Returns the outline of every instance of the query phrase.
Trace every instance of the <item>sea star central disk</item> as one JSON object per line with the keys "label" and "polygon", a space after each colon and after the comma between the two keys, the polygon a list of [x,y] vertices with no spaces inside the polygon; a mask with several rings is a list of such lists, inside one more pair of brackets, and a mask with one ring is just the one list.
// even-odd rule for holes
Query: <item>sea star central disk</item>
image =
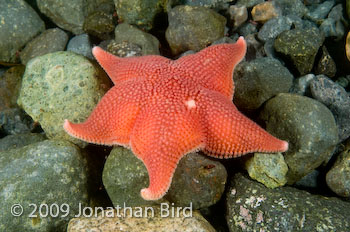
{"label": "sea star central disk", "polygon": [[106,93],[87,120],[79,124],[74,124],[66,120],[63,128],[71,135],[85,141],[98,144],[113,145],[117,144],[131,148],[134,154],[143,161],[148,171],[149,177],[149,187],[141,190],[142,197],[147,200],[155,200],[160,198],[168,191],[176,167],[180,159],[186,154],[195,150],[203,150],[206,154],[219,158],[228,158],[235,157],[252,152],[282,152],[288,150],[288,143],[272,136],[238,111],[232,102],[234,87],[232,76],[235,65],[243,59],[246,51],[246,44],[242,36],[235,44],[223,44],[211,46],[195,54],[185,56],[175,61],[159,56],[151,56],[120,58],[106,52],[98,47],[94,47],[93,54],[112,80],[115,86]]}

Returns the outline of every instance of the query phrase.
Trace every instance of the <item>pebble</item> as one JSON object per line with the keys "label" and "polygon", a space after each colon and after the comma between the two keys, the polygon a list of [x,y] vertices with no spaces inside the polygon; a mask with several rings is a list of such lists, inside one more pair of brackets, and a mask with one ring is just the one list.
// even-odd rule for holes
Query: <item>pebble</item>
{"label": "pebble", "polygon": [[236,4],[236,5],[241,6],[246,6],[244,7],[249,8],[254,7],[254,6],[264,2],[264,0],[238,0]]}
{"label": "pebble", "polygon": [[7,135],[21,134],[25,133],[29,133],[33,131],[36,126],[31,117],[26,114],[22,109],[18,108],[10,108],[0,111],[0,132],[2,132]]}
{"label": "pebble", "polygon": [[287,175],[288,184],[292,184],[299,180],[306,175],[314,170],[324,162],[329,160],[338,142],[338,130],[333,116],[330,110],[323,104],[313,99],[298,95],[287,93],[282,93],[266,102],[260,114],[259,119],[265,123],[267,131],[278,138],[289,142],[289,149],[284,153],[284,157],[289,169]]}
{"label": "pebble", "polygon": [[258,38],[262,41],[266,42],[267,40],[276,38],[279,34],[290,29],[292,25],[292,21],[287,18],[288,17],[282,16],[278,16],[280,17],[273,18],[267,21],[262,27],[259,31],[258,36]]}
{"label": "pebble", "polygon": [[346,42],[345,47],[347,59],[350,61],[350,31],[349,31],[346,38]]}
{"label": "pebble", "polygon": [[307,14],[308,10],[306,6],[303,4],[303,0],[273,0],[273,1],[276,5],[276,7],[279,7],[282,11],[282,15],[289,16],[287,15],[292,15],[297,16],[302,19],[304,15]]}
{"label": "pebble", "polygon": [[332,8],[334,6],[335,2],[334,0],[327,0],[329,1],[325,1],[322,3],[317,5],[313,10],[308,12],[306,15],[306,17],[317,23],[323,22],[321,21],[324,19],[325,19]]}
{"label": "pebble", "polygon": [[290,93],[299,94],[297,95],[311,96],[310,85],[311,82],[315,79],[315,75],[313,74],[308,74],[304,76],[302,76],[300,77],[295,79],[292,88],[290,89]]}
{"label": "pebble", "polygon": [[102,40],[104,40],[112,38],[112,35],[115,28],[115,25],[114,25],[112,13],[109,13],[101,11],[94,11],[87,16],[84,21],[83,28],[84,32],[97,37],[98,38]]}
{"label": "pebble", "polygon": [[264,23],[267,21],[280,15],[279,9],[277,8],[276,7],[273,1],[267,1],[269,2],[264,2],[256,5],[254,6],[251,12],[253,20],[257,22]]}
{"label": "pebble", "polygon": [[90,59],[94,59],[94,58],[92,54],[92,44],[91,42],[88,34],[80,34],[82,35],[73,36],[75,37],[71,38],[67,46],[67,51],[70,51],[84,56]]}
{"label": "pebble", "polygon": [[125,42],[117,43],[116,41],[112,40],[107,46],[107,51],[114,55],[118,56],[119,57],[125,57],[140,56],[144,55],[142,53],[142,48],[136,44],[124,41]]}
{"label": "pebble", "polygon": [[316,68],[315,73],[318,74],[323,74],[329,77],[333,77],[335,76],[337,71],[335,62],[334,61],[330,55],[326,47],[326,46],[323,45],[322,48],[322,54]]}
{"label": "pebble", "polygon": [[18,65],[20,66],[15,66],[10,68],[4,73],[2,77],[0,77],[0,111],[8,108],[17,107],[17,99],[19,94],[19,90],[21,85],[21,80],[24,73],[25,67],[22,65]]}
{"label": "pebble", "polygon": [[248,17],[248,12],[246,7],[244,6],[231,5],[228,10],[228,13],[230,17],[230,22],[232,25],[234,30],[235,29],[239,27],[245,22],[247,21]]}
{"label": "pebble", "polygon": [[45,135],[36,133],[26,133],[24,134],[18,134],[5,136],[4,138],[0,139],[0,152],[5,151],[12,149],[18,148],[31,144],[38,142],[40,142],[46,139]]}

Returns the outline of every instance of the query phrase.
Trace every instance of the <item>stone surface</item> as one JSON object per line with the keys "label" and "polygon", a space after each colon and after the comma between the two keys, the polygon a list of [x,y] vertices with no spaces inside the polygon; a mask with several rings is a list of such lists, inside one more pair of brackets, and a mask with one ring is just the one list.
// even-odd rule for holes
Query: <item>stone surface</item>
{"label": "stone surface", "polygon": [[103,40],[111,38],[115,27],[113,20],[112,13],[109,13],[101,11],[94,11],[87,16],[84,21],[83,28],[84,31],[89,34],[97,37]]}
{"label": "stone surface", "polygon": [[181,0],[177,2],[182,5],[197,6],[201,6],[209,8],[213,8],[219,10],[228,8],[228,3],[233,2],[233,0]]}
{"label": "stone surface", "polygon": [[199,51],[209,45],[216,40],[224,36],[226,20],[223,16],[210,9],[203,7],[177,6],[170,10],[168,14],[169,25],[166,31],[166,39],[174,55],[189,50]]}
{"label": "stone surface", "polygon": [[236,5],[240,6],[244,6],[248,8],[254,7],[256,5],[264,2],[264,0],[238,0],[236,4]]}
{"label": "stone surface", "polygon": [[112,40],[107,46],[107,51],[117,56],[122,57],[141,56],[143,55],[141,47],[133,43],[125,42],[117,43],[116,41]]}
{"label": "stone surface", "polygon": [[228,14],[230,15],[230,22],[235,30],[236,27],[237,28],[243,24],[248,18],[248,12],[246,7],[244,6],[231,5],[228,10]]}
{"label": "stone surface", "polygon": [[319,186],[318,182],[319,177],[321,176],[319,171],[317,170],[313,170],[313,171],[309,173],[309,174],[305,176],[295,183],[295,186],[301,188],[312,189],[316,190]]}
{"label": "stone surface", "polygon": [[278,35],[275,41],[274,46],[277,52],[282,54],[292,61],[292,62],[301,75],[307,74],[312,70],[314,63],[315,58],[320,46],[323,44],[324,38],[317,29],[313,28],[308,29],[294,29],[287,31],[285,31]]}
{"label": "stone surface", "polygon": [[323,75],[318,75],[310,84],[311,93],[313,97],[327,106],[332,112],[335,118],[336,122],[338,126],[339,133],[339,137],[340,141],[344,141],[346,139],[350,136],[350,97],[346,90],[342,87]]}
{"label": "stone surface", "polygon": [[23,0],[2,0],[0,6],[0,61],[5,62],[9,62],[14,63],[19,61],[18,52],[24,45],[41,32],[44,31],[45,27],[44,23],[33,9]]}
{"label": "stone surface", "polygon": [[317,65],[315,72],[317,74],[323,74],[329,77],[334,77],[336,73],[337,69],[336,70],[336,65],[334,61],[330,55],[326,47],[324,46],[322,46],[322,55]]}
{"label": "stone surface", "polygon": [[[0,215],[0,231],[64,231],[70,219],[79,212],[79,203],[86,207],[88,203],[88,192],[86,160],[80,153],[79,149],[72,144],[66,141],[53,141],[48,140],[19,148],[0,152],[0,180],[1,184],[0,197],[0,207],[5,210]],[[63,212],[59,211],[59,217],[44,217],[39,214],[40,204],[46,204],[56,210],[55,203],[59,207],[65,204],[69,207],[66,217],[61,217]],[[14,217],[11,213],[10,209],[13,204],[21,204],[24,210],[22,216],[18,217]],[[37,217],[32,218],[28,216],[33,212],[34,208],[28,204],[36,204],[38,207],[36,212],[34,213]],[[47,213],[46,208],[42,207],[42,214]],[[64,205],[63,210],[68,209]]]}
{"label": "stone surface", "polygon": [[350,226],[350,203],[348,203],[336,198],[328,198],[311,194],[307,192],[290,187],[279,188],[271,190],[256,182],[251,180],[239,173],[233,177],[230,187],[227,192],[227,215],[226,217],[230,231],[245,231],[249,232],[258,231],[347,231]]}
{"label": "stone surface", "polygon": [[122,21],[136,26],[145,30],[150,30],[153,26],[155,17],[158,13],[162,12],[164,7],[166,7],[167,0],[151,0],[147,1],[137,0],[114,0],[115,5],[118,17]]}
{"label": "stone surface", "polygon": [[288,92],[291,86],[292,86],[293,76],[278,60],[271,58],[263,57],[265,58],[259,58],[249,62],[242,62],[236,66],[234,73],[235,90],[234,97],[234,103],[239,109],[250,110],[258,109],[264,102],[279,93]]}
{"label": "stone surface", "polygon": [[109,81],[104,72],[96,65],[92,64],[89,60],[82,56],[71,52],[57,52],[38,57],[31,60],[27,65],[25,73],[23,77],[18,103],[35,121],[40,123],[48,138],[60,138],[71,141],[80,145],[87,144],[70,136],[64,131],[63,126],[64,118],[76,123],[84,121],[88,116],[109,87]]}
{"label": "stone surface", "polygon": [[321,21],[324,19],[325,19],[332,8],[334,6],[335,2],[334,0],[330,0],[326,1],[322,2],[324,3],[319,4],[312,10],[306,14],[306,17],[317,23],[323,22]]}
{"label": "stone surface", "polygon": [[[191,217],[186,217],[188,214],[181,214],[177,217],[165,217],[165,211],[162,216],[161,207],[154,206],[152,207],[154,214],[152,215],[150,210],[148,210],[148,217],[145,216],[141,217],[130,217],[130,210],[123,214],[124,209],[120,209],[118,215],[118,211],[111,209],[104,211],[104,216],[102,212],[96,217],[85,218],[81,217],[72,219],[69,223],[67,230],[67,232],[96,231],[110,232],[119,231],[142,232],[168,232],[172,231],[191,232],[195,231],[198,232],[215,232],[215,230],[198,212],[194,211]],[[140,208],[132,208],[134,214],[138,209],[140,212]],[[146,212],[145,210],[141,212]]]}
{"label": "stone surface", "polygon": [[298,18],[302,18],[308,11],[308,10],[305,5],[304,5],[302,0],[274,0],[276,7],[278,7],[282,10],[282,14],[286,16],[289,15],[294,15],[300,17]]}
{"label": "stone surface", "polygon": [[346,42],[345,47],[347,59],[350,61],[350,31],[349,31],[346,38]]}
{"label": "stone surface", "polygon": [[249,176],[253,179],[257,180],[258,182],[263,183],[266,187],[270,188],[274,188],[282,186],[286,184],[287,180],[286,175],[288,171],[288,167],[284,160],[283,155],[280,153],[275,154],[259,153],[255,153],[252,157],[247,160],[245,164],[245,167],[248,172]]}
{"label": "stone surface", "polygon": [[21,81],[25,68],[24,66],[20,65],[8,69],[0,78],[0,111],[7,108],[16,107],[17,105],[17,99],[19,94],[19,90],[21,85]]}
{"label": "stone surface", "polygon": [[267,40],[276,38],[281,32],[286,31],[290,29],[292,25],[292,22],[288,17],[282,16],[274,18],[273,18],[267,21],[262,27],[259,31],[258,36],[259,39],[263,41],[267,41]]}
{"label": "stone surface", "polygon": [[311,96],[310,85],[310,83],[314,80],[316,76],[313,74],[307,74],[307,75],[299,77],[300,78],[295,79],[292,87],[290,90],[290,93],[293,93],[301,95],[310,96]]}
{"label": "stone surface", "polygon": [[58,28],[52,28],[54,29],[49,29],[45,31],[38,36],[27,44],[20,54],[20,58],[23,65],[27,64],[29,60],[35,57],[39,56],[58,51],[62,51],[65,49],[68,39],[68,35],[62,30]]}
{"label": "stone surface", "polygon": [[266,124],[266,130],[279,138],[289,142],[289,147],[288,151],[284,153],[284,157],[289,169],[287,175],[288,184],[292,184],[299,180],[330,158],[338,141],[338,130],[333,116],[329,109],[321,103],[313,99],[307,97],[291,94],[281,93],[267,102],[264,107],[259,117]]}
{"label": "stone surface", "polygon": [[264,2],[256,5],[254,6],[251,12],[253,20],[257,22],[264,23],[267,21],[280,15],[279,9],[275,7],[275,5],[273,1],[267,1],[269,2]]}
{"label": "stone surface", "polygon": [[322,33],[323,33],[325,37],[336,37],[338,41],[339,40],[344,36],[345,32],[345,28],[342,22],[341,21],[337,21],[332,18],[327,18],[327,19],[323,21],[319,28]]}
{"label": "stone surface", "polygon": [[118,25],[115,29],[115,37],[114,42],[119,43],[126,42],[135,44],[141,47],[142,53],[144,55],[158,55],[160,54],[159,49],[159,42],[157,38],[152,35],[141,30],[133,26],[126,23],[123,23]]}
{"label": "stone surface", "polygon": [[327,185],[331,188],[333,192],[342,197],[350,197],[350,151],[349,149],[342,152],[337,159],[335,163],[332,167],[328,172],[326,176]]}
{"label": "stone surface", "polygon": [[82,34],[76,36],[71,39],[70,40],[67,46],[67,51],[70,51],[84,56],[90,59],[92,59],[94,58],[92,54],[92,45],[88,34]]}
{"label": "stone surface", "polygon": [[23,134],[9,135],[1,139],[0,140],[0,152],[8,150],[22,147],[33,143],[40,142],[46,139],[45,135],[41,134],[33,133],[27,133]]}
{"label": "stone surface", "polygon": [[28,133],[32,131],[35,127],[35,124],[30,116],[27,115],[22,109],[18,108],[9,108],[1,111],[0,112],[0,132],[4,132],[3,133],[8,135],[17,134]]}

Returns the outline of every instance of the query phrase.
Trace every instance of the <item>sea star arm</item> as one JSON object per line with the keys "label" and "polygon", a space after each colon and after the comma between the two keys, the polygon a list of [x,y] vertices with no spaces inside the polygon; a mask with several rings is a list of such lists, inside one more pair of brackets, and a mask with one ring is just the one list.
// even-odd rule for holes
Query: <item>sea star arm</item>
{"label": "sea star arm", "polygon": [[186,70],[188,74],[189,78],[193,78],[195,82],[200,84],[207,89],[218,91],[228,97],[228,99],[232,100],[234,91],[233,72],[236,65],[243,59],[246,52],[246,43],[243,37],[240,37],[236,43],[232,44],[222,44],[210,46],[195,54],[185,56],[175,61],[174,65]]}
{"label": "sea star arm", "polygon": [[131,147],[135,155],[142,160],[147,169],[149,176],[149,187],[141,190],[141,196],[147,200],[156,200],[162,197],[169,189],[174,172],[179,161],[184,155],[190,152],[203,147],[203,138],[198,118],[192,114],[191,110],[185,110],[181,112],[174,112],[172,107],[161,106],[149,108],[143,112],[137,120],[131,138]]}
{"label": "sea star arm", "polygon": [[64,128],[67,133],[72,136],[91,143],[109,145],[117,144],[119,145],[128,146],[130,141],[130,135],[136,118],[140,108],[142,92],[142,84],[131,80],[124,82],[120,85],[114,87],[105,94],[91,114],[85,122],[76,124],[72,123],[65,119]]}
{"label": "sea star arm", "polygon": [[232,102],[218,92],[207,90],[203,90],[202,95],[199,101],[199,105],[201,106],[203,127],[206,129],[206,143],[204,151],[210,155],[219,158],[228,158],[242,155],[253,152],[285,152],[288,148],[288,143],[285,141],[279,140],[264,130],[254,122],[239,112]]}
{"label": "sea star arm", "polygon": [[155,55],[151,55],[139,57],[131,57],[121,58],[113,55],[96,46],[92,50],[93,54],[99,63],[103,68],[111,79],[115,85],[120,81],[125,80],[132,78],[142,78],[146,77],[151,78],[159,75],[159,71],[162,64],[171,62],[170,60],[164,57]]}

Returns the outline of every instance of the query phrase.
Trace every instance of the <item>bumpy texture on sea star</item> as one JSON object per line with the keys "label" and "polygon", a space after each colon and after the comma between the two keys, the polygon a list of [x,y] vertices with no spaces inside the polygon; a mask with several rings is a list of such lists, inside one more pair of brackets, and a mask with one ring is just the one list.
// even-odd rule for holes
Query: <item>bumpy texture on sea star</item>
{"label": "bumpy texture on sea star", "polygon": [[63,128],[72,136],[92,143],[110,145],[120,145],[131,148],[134,154],[143,161],[148,171],[149,177],[149,187],[141,190],[141,196],[147,200],[155,200],[160,198],[168,191],[176,167],[180,159],[187,153],[197,150],[203,150],[206,154],[219,158],[228,158],[235,157],[252,152],[285,152],[288,148],[288,143],[274,137],[261,128],[255,123],[239,112],[232,102],[234,87],[232,76],[235,65],[243,59],[246,51],[246,43],[242,37],[234,44],[223,44],[211,46],[195,54],[185,56],[177,60],[172,60],[159,56],[151,56],[120,58],[106,52],[98,47],[93,47],[93,54],[112,80],[115,86],[106,93],[87,120],[79,124],[74,124],[66,120]]}

